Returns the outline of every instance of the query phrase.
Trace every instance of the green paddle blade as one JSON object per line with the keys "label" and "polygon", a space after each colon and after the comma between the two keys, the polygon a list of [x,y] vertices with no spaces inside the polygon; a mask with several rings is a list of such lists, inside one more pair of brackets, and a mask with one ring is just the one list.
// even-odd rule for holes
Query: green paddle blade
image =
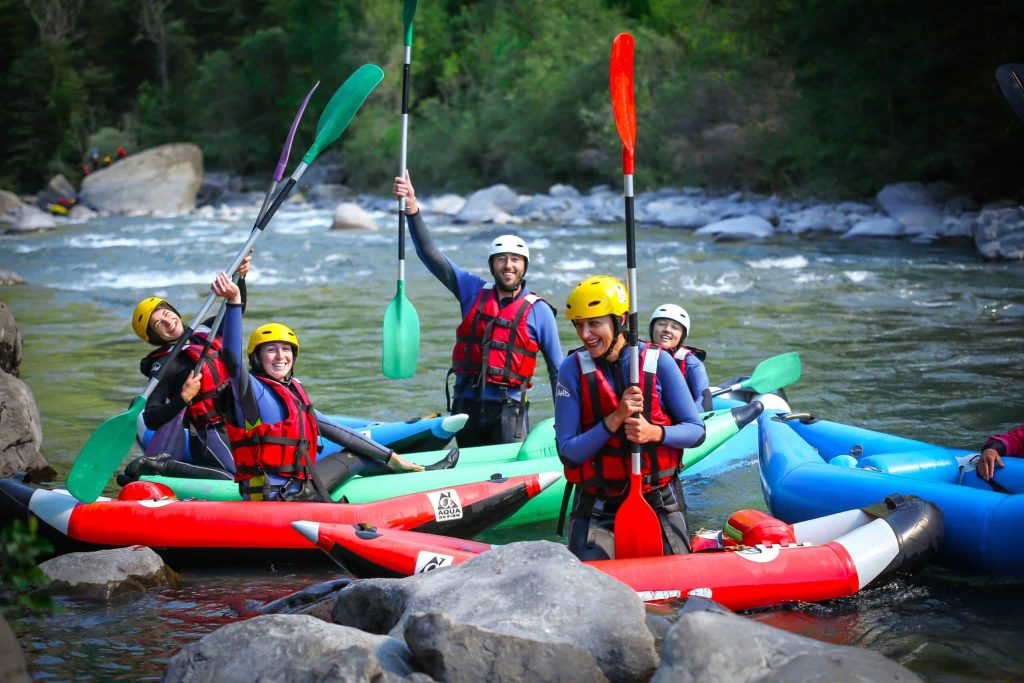
{"label": "green paddle blade", "polygon": [[412,304],[405,295],[405,280],[398,280],[396,295],[386,308],[383,324],[382,373],[386,378],[401,379],[412,377],[415,373],[420,343],[420,326],[418,314]]}
{"label": "green paddle blade", "polygon": [[86,442],[72,466],[67,479],[67,490],[77,499],[86,503],[93,502],[99,497],[110,478],[111,474],[117,469],[134,442],[136,435],[138,417],[143,411],[148,400],[140,394],[134,400],[128,411],[108,419],[96,429]]}
{"label": "green paddle blade", "polygon": [[792,352],[769,358],[758,364],[750,378],[740,383],[743,387],[749,387],[760,393],[770,392],[797,382],[801,375],[801,361],[798,353]]}
{"label": "green paddle blade", "polygon": [[365,100],[383,78],[384,74],[381,68],[372,64],[364,64],[355,71],[338,89],[328,103],[317,124],[316,138],[303,159],[304,163],[311,164],[325,147],[337,140],[347,127]]}
{"label": "green paddle blade", "polygon": [[413,39],[413,21],[417,8],[418,0],[405,0],[403,10],[404,32],[404,45],[411,46]]}

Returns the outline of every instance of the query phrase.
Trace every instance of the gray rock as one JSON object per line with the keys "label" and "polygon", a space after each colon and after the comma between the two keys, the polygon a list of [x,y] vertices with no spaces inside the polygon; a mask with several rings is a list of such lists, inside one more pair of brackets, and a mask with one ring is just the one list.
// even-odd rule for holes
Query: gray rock
{"label": "gray rock", "polygon": [[18,196],[11,192],[4,190],[0,190],[0,220],[7,222],[12,222],[14,218],[5,218],[8,214],[12,214],[19,209],[24,204]]}
{"label": "gray rock", "polygon": [[426,211],[431,214],[457,215],[466,204],[466,199],[459,195],[451,193],[447,193],[439,196],[427,198],[419,202],[421,209]]}
{"label": "gray rock", "polygon": [[27,472],[33,482],[52,480],[57,474],[40,452],[42,440],[41,424],[37,406],[30,388],[20,379],[4,372],[0,372],[0,477],[11,476],[20,471]]}
{"label": "gray rock", "polygon": [[566,195],[559,196],[535,195],[521,202],[516,210],[516,215],[530,221],[543,221],[567,224],[581,217],[582,207],[578,194],[574,196]]}
{"label": "gray rock", "polygon": [[[590,654],[610,681],[645,680],[658,664],[652,634],[645,628],[645,610],[637,595],[625,585],[579,562],[563,545],[540,541],[505,545],[492,550],[455,567],[403,579],[376,579],[360,581],[341,592],[332,612],[333,621],[375,633],[389,633],[397,637],[403,634],[413,614],[444,614],[452,623],[541,643],[567,643]],[[585,590],[566,591],[566,586],[586,586]]]}
{"label": "gray rock", "polygon": [[22,276],[14,271],[0,269],[0,286],[10,286],[26,284],[26,282]]}
{"label": "gray rock", "polygon": [[69,199],[74,199],[77,195],[75,188],[61,173],[50,179],[45,190],[56,195],[65,197]]}
{"label": "gray rock", "polygon": [[700,207],[688,204],[659,202],[649,207],[647,213],[651,222],[671,228],[700,228],[713,222],[716,218]]}
{"label": "gray rock", "polygon": [[495,223],[506,221],[509,216],[515,212],[519,204],[519,196],[505,184],[499,184],[475,192],[468,197],[464,206],[453,219],[458,223]]}
{"label": "gray rock", "polygon": [[564,681],[608,681],[591,655],[568,643],[562,642],[539,642],[535,639],[505,634],[471,625],[453,623],[445,614],[413,614],[407,621],[404,635],[406,643],[420,667],[434,679],[451,683],[476,683],[483,680],[492,683],[518,683],[522,681],[558,683]]}
{"label": "gray rock", "polygon": [[90,552],[81,552],[62,555],[43,562],[38,566],[52,582],[51,590],[55,593],[102,601],[127,593],[142,592],[153,587],[176,585],[178,577],[153,550],[143,545]]}
{"label": "gray rock", "polygon": [[345,202],[338,205],[335,210],[333,218],[332,229],[362,229],[377,230],[378,228],[372,216],[365,210],[357,204],[350,202]]}
{"label": "gray rock", "polygon": [[976,247],[984,258],[990,260],[1024,260],[1024,207],[1017,206],[1010,208],[993,208],[983,210],[976,219],[973,232]]}
{"label": "gray rock", "polygon": [[84,222],[96,218],[100,215],[90,208],[82,204],[77,204],[71,208],[68,218],[71,222]]}
{"label": "gray rock", "polygon": [[682,615],[665,640],[661,664],[651,681],[655,683],[744,683],[759,683],[800,681],[810,683],[901,683],[922,680],[914,673],[876,652],[861,648],[828,644],[779,630],[736,615],[709,611],[695,611]]}
{"label": "gray rock", "polygon": [[[309,189],[308,196],[311,201],[327,204],[334,204],[348,200],[354,196],[352,190],[346,186],[339,183],[322,183]],[[392,200],[391,204],[396,206],[398,203]]]}
{"label": "gray rock", "polygon": [[431,681],[429,677],[415,671],[411,655],[404,643],[394,638],[368,634],[355,629],[329,624],[313,617],[302,615],[268,615],[226,625],[184,648],[170,660],[163,677],[165,683],[203,682],[218,683],[269,681],[284,683],[310,683],[322,681],[372,681],[382,683],[393,681]]}
{"label": "gray rock", "polygon": [[913,235],[925,232],[934,232],[941,226],[942,216],[933,196],[925,186],[918,182],[909,182],[888,185],[877,193],[876,199],[884,211],[903,226],[906,234]]}
{"label": "gray rock", "polygon": [[781,226],[790,233],[799,234],[819,232],[843,232],[849,227],[846,216],[841,212],[822,205],[818,205],[784,215],[781,219]]}
{"label": "gray rock", "polygon": [[841,237],[841,239],[864,238],[891,237],[898,237],[904,234],[904,226],[893,218],[880,216],[877,216],[858,221],[845,233]]}
{"label": "gray rock", "polygon": [[53,215],[28,204],[24,204],[12,213],[13,221],[7,231],[9,233],[14,233],[37,232],[56,228],[57,223]]}
{"label": "gray rock", "polygon": [[580,197],[580,192],[573,186],[565,184],[554,184],[549,190],[548,194],[552,197],[560,198],[564,197],[571,198],[576,198]]}
{"label": "gray rock", "polygon": [[835,209],[840,212],[848,214],[868,215],[874,213],[875,209],[871,205],[858,202],[845,201],[836,205]]}
{"label": "gray rock", "polygon": [[7,683],[30,683],[32,679],[29,673],[27,660],[12,629],[6,620],[0,615],[0,681]]}
{"label": "gray rock", "polygon": [[140,152],[90,174],[83,179],[79,200],[97,210],[120,214],[185,214],[195,207],[197,194],[203,179],[203,158],[201,150],[192,143],[172,143]]}
{"label": "gray rock", "polygon": [[743,216],[745,217],[734,218],[718,221],[705,226],[696,231],[695,235],[710,235],[717,241],[760,240],[769,237],[773,234],[774,228],[768,221],[759,216]]}
{"label": "gray rock", "polygon": [[20,373],[20,364],[22,359],[23,345],[23,337],[14,317],[13,313],[5,303],[0,302],[0,371],[18,377]]}

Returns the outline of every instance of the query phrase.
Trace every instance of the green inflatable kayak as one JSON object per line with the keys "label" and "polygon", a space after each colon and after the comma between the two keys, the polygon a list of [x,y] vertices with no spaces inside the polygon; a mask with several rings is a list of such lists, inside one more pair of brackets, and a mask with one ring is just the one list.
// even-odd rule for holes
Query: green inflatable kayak
{"label": "green inflatable kayak", "polygon": [[[564,472],[555,444],[554,419],[548,418],[534,427],[524,442],[462,449],[456,466],[451,469],[372,477],[356,477],[343,483],[331,493],[334,500],[344,498],[351,503],[371,502],[391,497],[502,477],[548,472]],[[755,420],[762,410],[761,403],[755,402],[743,406],[704,413],[707,437],[701,446],[684,450],[684,470],[707,457],[747,424]],[[237,486],[233,481],[177,478],[158,476],[142,476],[143,480],[162,483],[171,488],[179,499],[240,500]],[[553,520],[558,517],[565,486],[564,481],[551,486],[496,528]],[[406,459],[424,465],[437,461],[446,455],[446,450],[405,454]]]}

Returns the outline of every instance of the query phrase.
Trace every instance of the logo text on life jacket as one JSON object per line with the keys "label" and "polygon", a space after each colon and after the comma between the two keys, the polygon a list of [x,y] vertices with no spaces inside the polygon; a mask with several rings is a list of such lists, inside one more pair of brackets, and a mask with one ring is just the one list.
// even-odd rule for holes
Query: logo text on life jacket
{"label": "logo text on life jacket", "polygon": [[446,490],[431,492],[427,494],[433,508],[436,521],[440,522],[461,519],[463,515],[462,505],[456,490]]}
{"label": "logo text on life jacket", "polygon": [[437,553],[425,551],[420,551],[417,557],[415,571],[416,574],[422,573],[444,567],[452,566],[453,557]]}

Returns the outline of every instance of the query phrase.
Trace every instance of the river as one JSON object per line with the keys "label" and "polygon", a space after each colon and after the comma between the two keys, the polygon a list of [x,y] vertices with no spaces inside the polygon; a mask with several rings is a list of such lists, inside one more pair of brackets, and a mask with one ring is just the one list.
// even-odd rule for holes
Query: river
{"label": "river", "polygon": [[[672,301],[686,306],[694,323],[690,342],[708,350],[707,366],[713,382],[749,372],[761,359],[790,350],[801,353],[804,377],[787,390],[793,408],[829,419],[952,446],[977,448],[987,436],[1017,425],[1024,414],[1019,340],[1024,336],[1024,268],[983,262],[970,246],[925,246],[893,241],[782,237],[760,243],[708,241],[688,231],[640,228],[638,234],[640,320],[657,304]],[[148,350],[130,331],[129,316],[138,299],[155,294],[170,298],[187,318],[198,308],[217,269],[225,267],[248,234],[255,211],[218,218],[108,218],[38,234],[0,236],[0,267],[21,273],[28,285],[0,288],[24,334],[22,377],[34,391],[43,420],[43,453],[63,476],[92,429],[124,409],[145,383],[136,363]],[[407,292],[421,319],[421,356],[415,378],[395,382],[380,375],[380,331],[384,310],[396,291],[394,217],[379,214],[380,232],[330,231],[331,213],[298,204],[285,206],[256,247],[245,329],[273,319],[293,326],[303,346],[296,370],[323,412],[400,419],[444,410],[443,383],[458,315],[454,300],[409,253]],[[875,649],[934,681],[1017,680],[1024,676],[1024,626],[1017,617],[1024,608],[1024,581],[962,577],[932,568],[917,576],[837,603],[755,613],[752,618],[816,638]],[[253,605],[337,574],[326,565],[322,570],[278,568],[185,573],[179,586],[100,606],[63,599],[61,615],[22,619],[14,625],[37,680],[159,679],[165,660],[183,646],[220,625],[250,613]],[[528,284],[561,310],[570,287],[589,274],[626,275],[622,226],[565,227],[533,224],[513,228],[532,245]],[[692,525],[719,528],[730,512],[747,506],[764,509],[753,452],[746,461],[687,483]],[[441,247],[463,267],[483,271],[487,243],[509,228],[458,225],[427,215]],[[531,416],[535,422],[552,414],[549,382],[539,376]],[[576,346],[575,334],[559,315],[563,347]],[[526,528],[520,537],[554,538],[552,528]]]}

